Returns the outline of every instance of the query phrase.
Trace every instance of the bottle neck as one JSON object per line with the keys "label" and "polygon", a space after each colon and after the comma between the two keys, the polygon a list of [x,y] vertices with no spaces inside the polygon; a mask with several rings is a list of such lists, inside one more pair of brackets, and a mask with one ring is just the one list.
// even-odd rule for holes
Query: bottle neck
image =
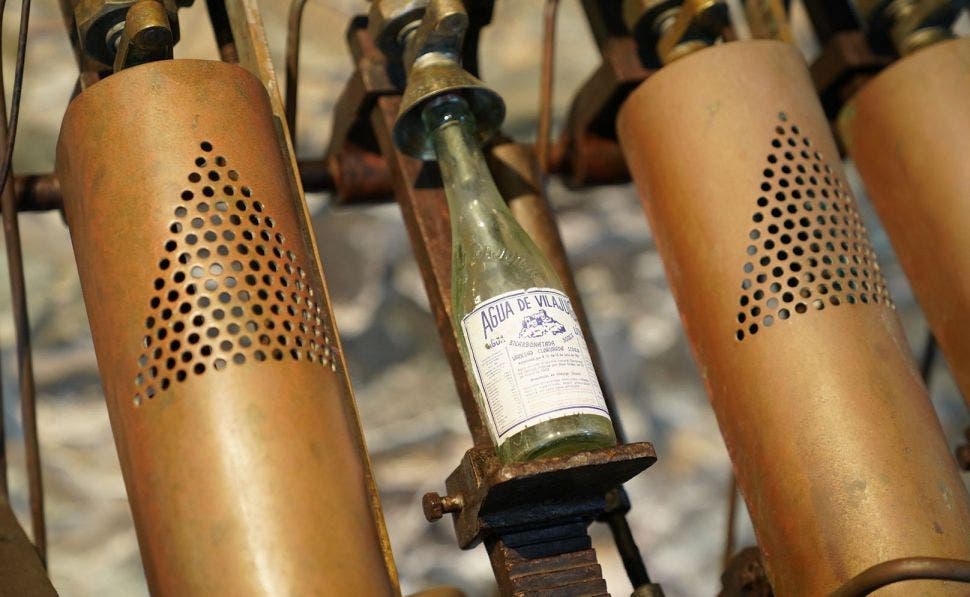
{"label": "bottle neck", "polygon": [[480,242],[494,241],[501,244],[502,238],[492,238],[495,219],[512,219],[512,215],[495,184],[475,134],[475,121],[467,103],[459,97],[451,96],[442,99],[426,108],[423,115],[434,145],[444,188],[447,196],[454,238],[461,238],[460,230],[473,235]]}

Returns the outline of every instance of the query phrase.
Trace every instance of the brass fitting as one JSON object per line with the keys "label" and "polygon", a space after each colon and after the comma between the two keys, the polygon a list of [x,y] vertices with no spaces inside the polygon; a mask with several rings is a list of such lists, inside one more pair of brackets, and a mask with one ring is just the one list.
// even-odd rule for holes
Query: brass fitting
{"label": "brass fitting", "polygon": [[[79,42],[84,53],[103,64],[110,65],[114,63],[118,43],[123,32],[125,20],[128,11],[138,0],[73,0],[74,16]],[[191,6],[195,0],[160,0],[164,7],[172,30],[173,42],[178,40],[179,34],[177,15],[178,8]]]}
{"label": "brass fitting", "polygon": [[462,0],[429,0],[416,26],[399,22],[394,25],[405,34],[399,39],[403,42],[400,58],[407,72],[407,81],[399,114],[393,132],[396,146],[406,154],[426,160],[434,159],[435,153],[421,117],[424,107],[431,101],[442,96],[452,94],[460,95],[467,101],[475,118],[479,140],[483,143],[496,133],[504,118],[505,106],[500,96],[462,68],[460,63],[463,40],[469,24],[468,16]]}
{"label": "brass fitting", "polygon": [[730,23],[727,5],[724,0],[624,0],[623,9],[624,21],[637,41],[641,59],[646,66],[657,67],[671,62],[694,51],[713,45]]}
{"label": "brass fitting", "polygon": [[114,66],[116,72],[128,67],[157,60],[169,59],[173,57],[174,36],[164,5],[158,0],[138,0],[128,11],[124,23],[123,31],[118,43]]}
{"label": "brass fitting", "polygon": [[969,4],[970,0],[855,0],[855,7],[866,26],[869,40],[877,51],[888,51],[893,50],[901,56],[905,56],[934,43],[953,37],[951,29],[960,11]]}
{"label": "brass fitting", "polygon": [[745,0],[744,9],[752,35],[755,39],[772,39],[792,43],[794,39],[788,17],[788,12],[785,0]]}

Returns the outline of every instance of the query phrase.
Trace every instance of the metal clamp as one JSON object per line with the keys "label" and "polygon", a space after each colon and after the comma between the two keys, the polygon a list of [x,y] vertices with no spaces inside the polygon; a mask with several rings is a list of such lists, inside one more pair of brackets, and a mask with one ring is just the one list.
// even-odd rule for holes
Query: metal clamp
{"label": "metal clamp", "polygon": [[491,447],[473,448],[467,451],[460,464],[446,480],[447,497],[435,499],[436,494],[425,495],[425,513],[429,520],[436,520],[446,513],[452,513],[459,546],[464,550],[473,547],[487,534],[500,534],[527,527],[550,526],[573,520],[590,522],[606,509],[606,496],[611,490],[645,470],[656,461],[656,454],[651,443],[640,442],[566,456],[502,465]]}

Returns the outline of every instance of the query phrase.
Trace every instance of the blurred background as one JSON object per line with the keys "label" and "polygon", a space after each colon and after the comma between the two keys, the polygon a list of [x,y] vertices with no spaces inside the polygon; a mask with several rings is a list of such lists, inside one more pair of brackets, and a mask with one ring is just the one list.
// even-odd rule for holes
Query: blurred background
{"label": "blurred background", "polygon": [[[678,315],[635,192],[628,184],[573,193],[553,179],[549,191],[630,440],[654,442],[660,461],[627,485],[634,506],[629,520],[651,573],[670,597],[713,595],[718,591],[725,529],[729,461],[683,335]],[[449,521],[429,525],[421,513],[420,496],[439,489],[471,443],[397,205],[331,210],[326,196],[310,196],[314,224],[405,594],[434,585],[454,584],[473,596],[494,594],[494,583],[485,550],[458,551]],[[110,429],[68,234],[59,213],[21,215],[38,389],[40,440],[47,505],[51,577],[64,596],[135,596],[147,594],[131,518]],[[56,0],[38,0],[33,7],[20,133],[14,164],[17,173],[51,172],[60,122],[75,82],[76,71]],[[542,1],[538,0],[497,1],[494,22],[484,32],[481,60],[482,76],[508,102],[507,132],[521,142],[534,139],[538,99]],[[351,16],[367,10],[364,0],[316,0],[306,10],[298,124],[301,157],[321,156],[329,137],[333,104],[352,68],[343,33]],[[21,522],[28,529],[14,346],[5,260],[0,273],[0,338],[12,499]],[[577,0],[566,0],[561,4],[556,67],[555,120],[558,130],[572,95],[599,62]],[[850,166],[850,176],[910,342],[918,355],[926,342],[926,324]],[[969,418],[942,359],[937,362],[931,393],[951,444],[956,444]],[[180,13],[183,36],[176,57],[217,58],[203,3]],[[605,526],[591,529],[612,595],[630,594],[630,587]],[[288,1],[260,0],[277,70],[281,75]],[[12,74],[19,3],[13,3],[3,21],[5,73]],[[811,57],[817,50],[799,2],[792,3],[800,47]],[[754,542],[744,513],[739,516],[739,546]]]}

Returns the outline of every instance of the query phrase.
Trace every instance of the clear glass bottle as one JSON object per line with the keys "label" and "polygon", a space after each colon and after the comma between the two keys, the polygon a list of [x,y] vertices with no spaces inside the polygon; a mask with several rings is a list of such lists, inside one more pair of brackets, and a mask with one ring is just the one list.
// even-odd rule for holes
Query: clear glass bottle
{"label": "clear glass bottle", "polygon": [[578,323],[560,281],[550,263],[515,220],[496,187],[476,139],[474,118],[467,103],[455,94],[437,99],[424,109],[423,119],[434,145],[447,198],[452,225],[452,308],[461,351],[479,406],[503,462],[516,462],[612,446],[616,444],[613,427]]}

